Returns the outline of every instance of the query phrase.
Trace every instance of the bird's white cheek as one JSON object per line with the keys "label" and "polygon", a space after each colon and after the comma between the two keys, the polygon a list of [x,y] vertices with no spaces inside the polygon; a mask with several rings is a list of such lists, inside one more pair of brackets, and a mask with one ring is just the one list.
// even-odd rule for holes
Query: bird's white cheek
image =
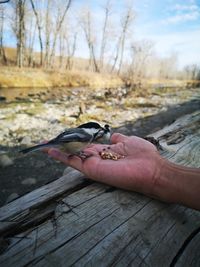
{"label": "bird's white cheek", "polygon": [[92,136],[97,132],[99,131],[97,130],[92,128],[90,129],[85,129],[85,132]]}
{"label": "bird's white cheek", "polygon": [[111,137],[111,134],[109,133],[106,134],[106,139],[109,141]]}

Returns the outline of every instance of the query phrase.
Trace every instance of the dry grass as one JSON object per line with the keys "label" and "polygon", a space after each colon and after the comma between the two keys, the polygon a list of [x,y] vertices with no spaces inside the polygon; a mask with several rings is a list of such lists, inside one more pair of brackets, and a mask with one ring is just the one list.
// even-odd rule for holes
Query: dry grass
{"label": "dry grass", "polygon": [[188,80],[180,79],[182,80],[174,79],[148,79],[146,82],[147,85],[152,86],[162,84],[160,85],[165,85],[166,89],[168,87],[170,90],[170,87],[178,87],[176,88],[185,87],[198,87],[200,83],[200,81],[198,80]]}
{"label": "dry grass", "polygon": [[[0,66],[1,70],[0,73],[0,88],[21,87],[71,87],[88,86],[94,88],[116,87],[124,84],[121,78],[115,75],[102,74],[84,71],[84,70],[88,64],[88,60],[79,58],[74,58],[74,71],[68,71],[59,69],[51,70],[46,70],[38,68],[23,68],[19,69],[13,65],[16,64],[16,49],[7,47],[5,49],[6,56],[10,65],[11,66]],[[39,59],[39,53],[35,52],[34,57],[36,60]],[[55,68],[59,61],[58,56],[55,60]]]}
{"label": "dry grass", "polygon": [[71,87],[88,86],[92,88],[116,87],[123,85],[123,81],[118,77],[113,75],[93,73],[89,72],[81,71],[45,71],[41,69],[36,69],[24,68],[20,69],[16,67],[1,67],[0,78],[0,88],[28,87]]}

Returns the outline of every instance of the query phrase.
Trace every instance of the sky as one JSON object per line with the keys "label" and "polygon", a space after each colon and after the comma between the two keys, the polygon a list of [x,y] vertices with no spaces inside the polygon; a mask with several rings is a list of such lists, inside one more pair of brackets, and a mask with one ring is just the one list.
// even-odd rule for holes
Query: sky
{"label": "sky", "polygon": [[200,64],[200,0],[137,0],[135,4],[137,15],[135,31],[136,38],[141,39],[148,39],[154,41],[157,53],[162,56],[166,56],[173,52],[178,53],[180,66],[195,63]]}
{"label": "sky", "polygon": [[[133,4],[133,8],[136,13],[136,19],[134,24],[133,37],[134,40],[150,40],[154,44],[156,53],[160,56],[166,57],[173,53],[178,54],[178,63],[180,67],[193,63],[200,64],[200,0],[134,0],[130,1],[122,0],[111,0],[112,3],[113,13],[120,11],[128,4]],[[95,0],[90,0],[86,1],[80,0],[75,0],[75,8],[86,3],[93,9],[95,18],[97,19],[103,16],[102,10],[100,7],[107,1]],[[84,55],[84,46],[80,50],[80,54]]]}

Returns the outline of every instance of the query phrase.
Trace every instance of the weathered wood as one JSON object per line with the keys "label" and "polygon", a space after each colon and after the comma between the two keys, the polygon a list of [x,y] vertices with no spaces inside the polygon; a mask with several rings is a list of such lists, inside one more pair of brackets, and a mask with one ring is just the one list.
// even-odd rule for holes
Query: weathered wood
{"label": "weathered wood", "polygon": [[[68,173],[56,181],[32,192],[23,197],[8,204],[0,209],[0,230],[3,237],[0,241],[1,247],[0,266],[95,266],[171,266],[200,266],[200,212],[178,205],[171,205],[156,201],[139,194],[118,189],[97,183],[84,183],[83,175],[75,170],[69,169]],[[200,112],[195,113],[181,118],[153,135],[160,140],[163,149],[162,155],[175,162],[196,167],[200,166],[200,129],[199,125],[200,119]]]}
{"label": "weathered wood", "polygon": [[161,145],[165,149],[161,153],[162,155],[172,161],[182,165],[194,167],[200,167],[200,111],[185,116],[179,119],[169,126],[167,126],[161,130],[152,135],[159,140]]}
{"label": "weathered wood", "polygon": [[4,206],[0,208],[0,235],[7,235],[9,231],[15,232],[19,232],[21,228],[26,227],[34,221],[34,224],[37,224],[47,218],[51,215],[60,199],[60,196],[66,195],[80,188],[86,184],[84,180],[84,176],[78,171],[71,168],[68,168],[66,175],[51,183],[44,186]]}

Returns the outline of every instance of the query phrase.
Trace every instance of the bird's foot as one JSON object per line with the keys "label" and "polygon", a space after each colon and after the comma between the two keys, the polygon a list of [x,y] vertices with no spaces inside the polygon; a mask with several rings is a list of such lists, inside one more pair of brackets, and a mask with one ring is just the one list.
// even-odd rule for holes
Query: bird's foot
{"label": "bird's foot", "polygon": [[89,154],[83,151],[81,151],[78,153],[78,157],[80,157],[82,161],[83,161],[92,156],[92,154]]}
{"label": "bird's foot", "polygon": [[92,154],[85,153],[84,151],[80,151],[80,152],[73,154],[71,154],[67,157],[71,157],[76,156],[78,157],[83,161],[92,156]]}

